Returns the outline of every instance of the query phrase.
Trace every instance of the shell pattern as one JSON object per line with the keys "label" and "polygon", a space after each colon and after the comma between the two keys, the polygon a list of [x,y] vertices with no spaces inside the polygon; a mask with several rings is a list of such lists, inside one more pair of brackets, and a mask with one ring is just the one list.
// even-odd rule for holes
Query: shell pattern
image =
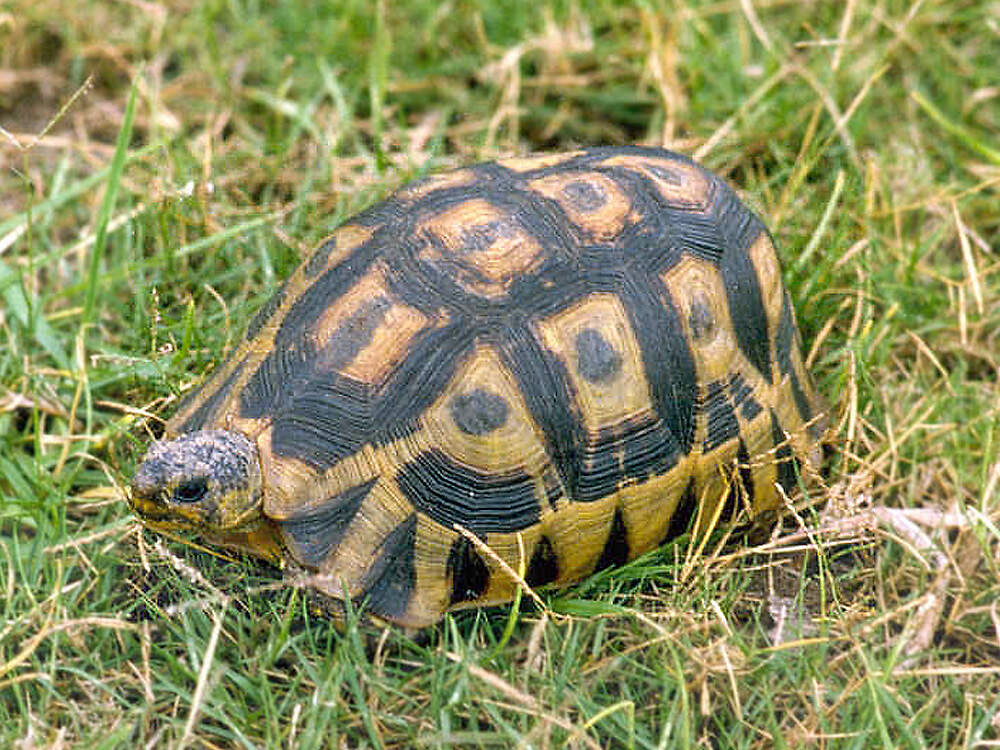
{"label": "shell pattern", "polygon": [[624,146],[480,164],[420,180],[349,220],[298,269],[253,320],[240,346],[168,423],[167,437],[204,429],[234,430],[255,441],[261,456],[265,516],[274,526],[285,562],[317,573],[318,587],[335,599],[351,596],[378,617],[413,627],[433,623],[450,609],[508,601],[517,585],[500,560],[535,586],[566,583],[634,557],[693,527],[730,516],[740,504],[756,514],[781,504],[776,484],[790,491],[797,483],[797,466],[813,457],[823,431],[822,404],[804,367],[794,316],[768,231],[720,179],[680,155],[657,149]]}

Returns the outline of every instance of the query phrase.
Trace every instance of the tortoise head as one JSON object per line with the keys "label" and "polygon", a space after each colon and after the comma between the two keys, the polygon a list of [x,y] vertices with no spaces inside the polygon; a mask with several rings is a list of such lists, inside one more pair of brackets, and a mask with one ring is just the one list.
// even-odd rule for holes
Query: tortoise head
{"label": "tortoise head", "polygon": [[132,508],[149,525],[157,530],[191,529],[215,543],[239,549],[272,560],[280,559],[280,550],[271,526],[263,514],[263,486],[259,455],[256,445],[241,433],[224,430],[204,430],[185,434],[174,439],[156,442],[149,449],[134,476],[130,501]]}

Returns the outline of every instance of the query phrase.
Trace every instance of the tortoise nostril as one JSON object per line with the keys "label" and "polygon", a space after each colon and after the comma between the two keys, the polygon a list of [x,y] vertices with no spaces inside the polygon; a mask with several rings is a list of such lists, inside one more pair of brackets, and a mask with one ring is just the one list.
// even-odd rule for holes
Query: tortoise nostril
{"label": "tortoise nostril", "polygon": [[179,504],[189,504],[198,502],[204,498],[208,490],[208,484],[206,479],[202,478],[185,481],[176,487],[170,499],[172,503]]}

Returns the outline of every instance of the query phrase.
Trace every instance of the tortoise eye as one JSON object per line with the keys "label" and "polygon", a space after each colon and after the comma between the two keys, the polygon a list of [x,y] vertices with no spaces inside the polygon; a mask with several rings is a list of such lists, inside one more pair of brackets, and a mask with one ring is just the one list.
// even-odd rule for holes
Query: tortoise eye
{"label": "tortoise eye", "polygon": [[208,490],[208,484],[206,479],[202,478],[198,478],[184,482],[175,489],[171,498],[171,502],[179,504],[188,504],[197,502],[203,499]]}

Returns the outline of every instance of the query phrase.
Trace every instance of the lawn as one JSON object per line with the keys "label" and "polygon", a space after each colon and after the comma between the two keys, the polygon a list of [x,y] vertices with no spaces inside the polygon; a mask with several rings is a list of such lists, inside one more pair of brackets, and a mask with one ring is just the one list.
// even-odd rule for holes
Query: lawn
{"label": "lawn", "polygon": [[[364,0],[271,3],[254,0],[6,0],[0,8],[0,747],[111,747],[1000,748],[1000,5],[994,0],[717,0],[586,1]],[[181,398],[218,364],[280,282],[339,223],[416,176],[502,156],[626,142],[660,145],[691,155],[727,179],[766,221],[775,236],[815,379],[831,406],[832,430],[825,471],[768,538],[734,541],[720,534],[695,558],[687,538],[568,589],[540,592],[540,602],[457,614],[419,633],[324,617],[314,598],[266,566],[142,529],[122,499],[137,461]]]}

